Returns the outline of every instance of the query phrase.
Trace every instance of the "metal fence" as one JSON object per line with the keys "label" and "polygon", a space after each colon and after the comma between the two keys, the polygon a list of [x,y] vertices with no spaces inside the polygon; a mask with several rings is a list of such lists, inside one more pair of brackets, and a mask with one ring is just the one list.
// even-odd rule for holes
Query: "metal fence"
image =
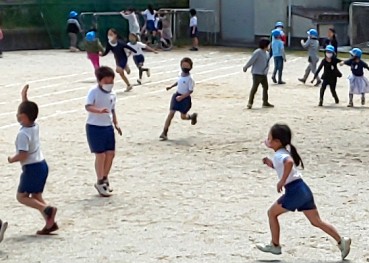
{"label": "metal fence", "polygon": [[350,38],[350,44],[353,46],[368,47],[369,39],[369,3],[364,3],[356,2],[351,4],[350,9],[350,22],[349,26]]}

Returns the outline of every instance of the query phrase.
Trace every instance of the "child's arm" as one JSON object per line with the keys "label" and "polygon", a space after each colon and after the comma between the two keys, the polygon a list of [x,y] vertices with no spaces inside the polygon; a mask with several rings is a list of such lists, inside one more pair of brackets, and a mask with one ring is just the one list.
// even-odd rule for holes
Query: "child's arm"
{"label": "child's arm", "polygon": [[176,97],[176,99],[177,101],[181,101],[186,98],[190,96],[193,92],[194,86],[195,88],[195,83],[193,79],[191,77],[189,84],[190,88],[189,86],[189,92],[186,93]]}
{"label": "child's arm", "polygon": [[99,39],[98,41],[98,46],[99,54],[103,54],[105,51],[105,50],[100,41]]}
{"label": "child's arm", "polygon": [[267,157],[266,157],[262,159],[263,163],[267,165],[269,167],[273,169],[274,169],[274,167],[273,163],[271,159]]}
{"label": "child's arm", "polygon": [[305,48],[305,49],[309,47],[311,41],[310,38],[305,42],[302,38],[301,43],[302,47]]}
{"label": "child's arm", "polygon": [[277,185],[277,191],[280,193],[282,191],[288,177],[293,167],[294,163],[291,157],[288,157],[288,158],[284,160],[284,170],[282,178],[280,180]]}
{"label": "child's arm", "polygon": [[349,60],[343,61],[340,62],[340,66],[347,65],[347,66],[351,66],[352,62],[352,59],[347,59]]}
{"label": "child's arm", "polygon": [[318,76],[324,65],[324,60],[326,59],[322,59],[322,60],[317,70],[316,71],[315,75],[314,73],[314,77],[312,81],[313,83],[314,81]]}
{"label": "child's arm", "polygon": [[136,53],[137,53],[137,51],[128,45],[126,44],[124,44],[124,48],[127,49],[129,49],[131,52]]}
{"label": "child's arm", "polygon": [[286,63],[287,59],[286,61],[286,56],[285,52],[284,43],[281,43],[281,50],[283,59]]}
{"label": "child's arm", "polygon": [[178,82],[177,82],[172,85],[166,88],[166,90],[168,90],[172,89],[172,88],[177,86],[178,84]]}
{"label": "child's arm", "polygon": [[125,14],[125,11],[121,11],[120,14],[126,19],[130,18],[129,17],[129,15]]}
{"label": "child's arm", "polygon": [[111,47],[109,43],[108,43],[105,49],[105,50],[101,55],[101,56],[105,56],[111,51]]}
{"label": "child's arm", "polygon": [[8,158],[8,162],[10,163],[21,162],[27,159],[28,155],[29,147],[29,137],[23,133],[19,133],[17,136],[16,142],[16,146],[18,150],[18,154],[17,152],[13,157],[9,156]]}
{"label": "child's arm", "polygon": [[27,159],[28,156],[28,152],[22,151],[20,151],[20,152],[12,157],[9,156],[8,158],[8,162],[10,163],[21,162]]}
{"label": "child's arm", "polygon": [[363,61],[362,60],[363,64],[363,67],[368,70],[369,70],[369,67],[367,63]]}
{"label": "child's arm", "polygon": [[27,86],[26,84],[22,90],[21,94],[22,102],[28,101],[28,92],[29,86],[27,83]]}
{"label": "child's arm", "polygon": [[158,52],[156,50],[147,45],[143,44],[143,48],[144,48],[149,51],[154,52],[156,55]]}
{"label": "child's arm", "polygon": [[101,114],[108,113],[109,113],[109,110],[106,108],[99,108],[93,105],[86,105],[85,108],[88,112]]}
{"label": "child's arm", "polygon": [[122,136],[122,131],[118,123],[117,117],[115,111],[115,109],[112,110],[113,119],[113,123],[115,128],[120,136]]}
{"label": "child's arm", "polygon": [[248,68],[252,66],[255,62],[256,61],[259,54],[258,52],[254,52],[252,56],[245,66],[243,67],[243,71],[246,72]]}

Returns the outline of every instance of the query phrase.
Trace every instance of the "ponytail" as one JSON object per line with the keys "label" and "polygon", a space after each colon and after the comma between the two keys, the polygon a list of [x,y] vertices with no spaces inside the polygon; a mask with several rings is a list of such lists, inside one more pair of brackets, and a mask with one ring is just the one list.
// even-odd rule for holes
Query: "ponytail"
{"label": "ponytail", "polygon": [[302,160],[299,154],[298,153],[296,148],[290,143],[289,146],[290,144],[290,153],[293,160],[296,166],[302,165],[301,166],[304,170],[304,165]]}

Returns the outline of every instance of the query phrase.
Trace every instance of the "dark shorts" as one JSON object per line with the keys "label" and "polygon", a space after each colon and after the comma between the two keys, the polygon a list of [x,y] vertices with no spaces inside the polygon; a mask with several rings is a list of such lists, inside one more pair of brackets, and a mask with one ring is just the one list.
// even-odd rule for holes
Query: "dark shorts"
{"label": "dark shorts", "polygon": [[285,194],[279,198],[277,202],[282,205],[282,207],[290,211],[296,211],[294,210],[302,211],[316,209],[316,205],[315,204],[313,195],[310,189],[306,183],[302,179],[298,179],[286,185],[285,186]]}
{"label": "dark shorts", "polygon": [[137,67],[142,66],[145,60],[144,56],[142,55],[135,55],[137,56],[133,56],[133,59]]}
{"label": "dark shorts", "polygon": [[156,32],[157,30],[155,27],[155,22],[152,20],[147,20],[146,26],[146,30],[150,32]]}
{"label": "dark shorts", "polygon": [[183,114],[187,114],[191,108],[192,106],[191,96],[189,96],[181,101],[179,103],[176,99],[176,97],[182,95],[178,93],[174,93],[176,94],[173,94],[170,105],[170,110],[173,111],[178,111]]}
{"label": "dark shorts", "polygon": [[86,130],[87,138],[90,149],[92,153],[103,153],[109,151],[115,151],[115,135],[113,126],[98,126],[87,124],[86,126]]}
{"label": "dark shorts", "polygon": [[190,37],[193,38],[198,37],[198,31],[197,27],[196,27],[194,35],[193,32],[193,27],[190,27]]}
{"label": "dark shorts", "polygon": [[20,177],[20,182],[18,188],[18,193],[27,193],[31,194],[42,193],[44,190],[44,186],[45,186],[48,175],[48,166],[45,160],[40,162],[31,164],[24,165],[22,168],[22,173]]}
{"label": "dark shorts", "polygon": [[122,59],[118,61],[116,61],[117,67],[122,67],[120,68],[125,69],[127,65],[128,62],[127,59]]}

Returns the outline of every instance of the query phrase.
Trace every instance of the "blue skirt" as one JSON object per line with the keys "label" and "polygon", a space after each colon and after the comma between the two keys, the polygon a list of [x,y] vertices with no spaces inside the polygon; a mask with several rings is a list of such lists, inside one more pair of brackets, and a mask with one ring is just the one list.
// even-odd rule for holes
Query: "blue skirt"
{"label": "blue skirt", "polygon": [[310,189],[306,183],[302,179],[298,179],[286,185],[285,186],[285,194],[278,199],[277,203],[281,205],[284,209],[291,211],[299,210],[297,211],[302,211],[316,209],[316,205],[315,204],[313,195]]}
{"label": "blue skirt", "polygon": [[135,55],[134,54],[133,59],[137,67],[142,66],[145,60],[144,56],[142,54],[140,55]]}
{"label": "blue skirt", "polygon": [[87,124],[86,126],[86,130],[87,138],[90,149],[92,153],[98,153],[96,154],[103,153],[109,151],[115,151],[115,137],[114,130],[113,126],[99,126]]}
{"label": "blue skirt", "polygon": [[22,173],[20,178],[20,182],[18,188],[18,193],[24,193],[33,194],[42,193],[44,190],[44,186],[45,186],[48,175],[48,166],[45,160],[40,162],[31,164],[24,165],[22,168]]}
{"label": "blue skirt", "polygon": [[174,93],[171,99],[170,108],[171,111],[178,111],[183,114],[187,114],[191,108],[192,106],[191,96],[186,97],[186,98],[179,102],[176,99],[177,96],[181,96],[182,95],[178,93]]}
{"label": "blue skirt", "polygon": [[147,20],[146,25],[146,30],[150,32],[156,32],[157,30],[155,27],[155,21],[151,20]]}

